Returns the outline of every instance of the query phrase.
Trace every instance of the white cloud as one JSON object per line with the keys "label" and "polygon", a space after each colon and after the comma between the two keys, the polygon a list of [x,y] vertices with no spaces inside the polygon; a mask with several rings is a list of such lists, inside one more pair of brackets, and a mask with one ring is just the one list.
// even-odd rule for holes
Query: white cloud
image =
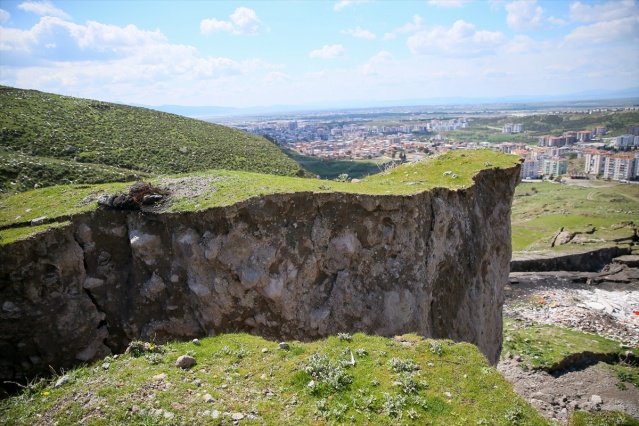
{"label": "white cloud", "polygon": [[[255,58],[239,61],[224,57],[202,56],[195,47],[170,43],[165,35],[158,31],[146,31],[131,25],[121,27],[90,21],[81,25],[53,17],[42,17],[39,22],[27,30],[3,29],[0,44],[2,84],[67,94],[88,96],[93,94],[100,99],[136,102],[149,102],[171,96],[175,99],[184,99],[188,92],[195,98],[202,95],[193,88],[200,84],[213,88],[241,79],[255,86],[265,71],[280,67]],[[269,77],[273,82],[278,76],[274,74]]]}
{"label": "white cloud", "polygon": [[374,40],[377,36],[375,34],[368,30],[362,29],[362,28],[358,26],[354,29],[349,29],[345,31],[342,31],[342,33],[347,34],[349,34],[356,38],[358,38],[370,40]]}
{"label": "white cloud", "polygon": [[414,15],[413,21],[406,24],[390,32],[385,33],[383,36],[383,40],[390,40],[396,38],[398,34],[408,33],[415,32],[423,28],[423,19],[418,15]]}
{"label": "white cloud", "polygon": [[380,75],[382,70],[387,66],[395,63],[395,56],[391,53],[387,51],[381,51],[369,59],[366,63],[359,67],[359,72],[363,74],[368,76],[375,75]]}
{"label": "white cloud", "polygon": [[442,8],[460,8],[464,6],[464,4],[469,2],[469,0],[428,0],[428,4],[435,7]]}
{"label": "white cloud", "polygon": [[565,37],[567,41],[577,43],[599,43],[631,41],[635,42],[639,41],[639,16],[635,15],[630,17],[610,21],[598,22],[590,25],[578,27]]}
{"label": "white cloud", "polygon": [[269,73],[263,79],[265,83],[276,83],[287,82],[292,80],[292,77],[289,75],[278,71],[274,71]]}
{"label": "white cloud", "polygon": [[555,26],[563,26],[570,25],[568,24],[570,23],[563,19],[554,17],[555,16],[550,16],[547,20],[549,23]]}
{"label": "white cloud", "polygon": [[208,19],[203,19],[200,24],[200,30],[202,34],[208,35],[213,33],[222,32],[229,32],[233,31],[233,24],[229,22],[225,21],[221,21],[214,18]]}
{"label": "white cloud", "polygon": [[579,22],[596,22],[614,20],[639,15],[639,7],[634,0],[614,0],[601,4],[596,4],[592,6],[583,4],[579,1],[572,3],[570,7],[570,16],[571,20]]}
{"label": "white cloud", "polygon": [[336,45],[326,45],[319,49],[314,50],[310,52],[309,56],[310,58],[333,59],[344,57],[346,53],[346,49],[340,44]]}
{"label": "white cloud", "polygon": [[56,8],[50,1],[46,0],[41,2],[31,1],[27,1],[22,3],[18,5],[18,8],[23,10],[27,12],[31,12],[37,14],[41,16],[50,16],[59,18],[64,19],[70,19],[69,15],[60,9]]}
{"label": "white cloud", "polygon": [[2,9],[0,9],[0,24],[4,24],[4,23],[8,22],[8,21],[10,17],[10,13]]}
{"label": "white cloud", "polygon": [[357,4],[367,3],[369,0],[339,0],[334,6],[334,11],[339,11],[346,7],[351,6]]}
{"label": "white cloud", "polygon": [[230,21],[223,21],[213,18],[207,19],[203,19],[200,24],[200,30],[202,34],[207,35],[219,32],[229,32],[236,35],[258,35],[262,30],[262,24],[254,10],[244,7],[238,7],[230,17]]}
{"label": "white cloud", "polygon": [[413,21],[406,24],[401,27],[398,28],[393,32],[398,33],[405,33],[417,31],[423,28],[423,19],[422,17],[418,15],[414,15],[413,20]]}
{"label": "white cloud", "polygon": [[505,6],[508,13],[506,21],[509,27],[519,30],[531,29],[539,27],[542,23],[543,9],[536,4],[536,0],[517,0]]}
{"label": "white cloud", "polygon": [[412,53],[425,55],[436,54],[441,54],[454,56],[463,55],[475,56],[493,53],[498,46],[502,45],[505,41],[505,35],[500,32],[493,32],[481,30],[476,30],[475,25],[466,22],[462,20],[458,20],[449,28],[438,26],[431,29],[418,32],[409,38],[407,43]]}

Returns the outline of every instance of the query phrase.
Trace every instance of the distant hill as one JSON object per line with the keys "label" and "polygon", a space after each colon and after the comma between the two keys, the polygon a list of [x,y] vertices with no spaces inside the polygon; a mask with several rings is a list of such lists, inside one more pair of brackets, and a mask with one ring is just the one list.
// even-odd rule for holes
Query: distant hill
{"label": "distant hill", "polygon": [[48,186],[61,183],[92,183],[129,180],[140,174],[173,174],[218,169],[237,170],[288,176],[304,176],[306,172],[272,143],[261,137],[211,123],[149,109],[0,86],[0,191],[5,192],[19,192],[39,186]]}

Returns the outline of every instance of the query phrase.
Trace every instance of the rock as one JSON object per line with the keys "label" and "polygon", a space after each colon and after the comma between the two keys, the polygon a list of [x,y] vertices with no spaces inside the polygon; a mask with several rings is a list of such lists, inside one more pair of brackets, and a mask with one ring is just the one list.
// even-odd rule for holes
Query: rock
{"label": "rock", "polygon": [[113,202],[116,196],[112,195],[102,195],[97,198],[97,204],[106,207],[113,207]]}
{"label": "rock", "polygon": [[61,387],[67,383],[70,379],[70,376],[68,375],[64,375],[57,380],[54,386],[56,389]]}
{"label": "rock", "polygon": [[590,401],[592,404],[599,405],[603,403],[602,398],[598,395],[592,395],[590,399]]}
{"label": "rock", "polygon": [[290,347],[288,343],[284,342],[280,342],[279,344],[279,348],[284,350],[288,350]]}
{"label": "rock", "polygon": [[152,377],[155,380],[161,381],[165,379],[168,376],[164,373],[163,373],[156,375]]}
{"label": "rock", "polygon": [[149,205],[154,204],[160,201],[164,198],[163,195],[157,194],[148,194],[150,195],[145,195],[142,199],[142,204],[145,205]]}
{"label": "rock", "polygon": [[193,357],[186,355],[181,355],[177,360],[175,364],[176,367],[186,369],[196,365],[196,359]]}
{"label": "rock", "polygon": [[219,418],[221,414],[221,412],[217,410],[215,410],[211,413],[211,417],[215,419]]}
{"label": "rock", "polygon": [[181,410],[185,408],[186,408],[186,406],[178,402],[172,402],[171,404],[172,408],[177,410]]}
{"label": "rock", "polygon": [[[104,358],[110,351],[105,340],[120,348],[134,336],[145,341],[157,337],[167,341],[197,336],[212,331],[223,333],[249,329],[254,335],[274,335],[276,329],[284,342],[317,339],[344,331],[393,336],[413,332],[474,343],[492,364],[498,361],[501,350],[503,286],[507,281],[511,248],[510,211],[513,192],[518,179],[519,165],[483,171],[474,176],[471,185],[453,189],[439,188],[405,196],[336,193],[330,192],[269,194],[207,211],[131,214],[104,209],[73,215],[68,225],[4,245],[0,253],[0,304],[10,301],[23,311],[0,314],[0,335],[6,342],[30,342],[25,348],[6,352],[0,380],[45,373],[50,365],[56,369]],[[27,370],[20,363],[34,353],[41,355],[44,362]],[[90,229],[90,242],[75,238],[81,225]],[[96,259],[101,251],[112,254],[108,262]],[[89,281],[89,289],[82,287],[87,277],[104,281]],[[89,242],[95,245],[91,252],[83,249]]]}
{"label": "rock", "polygon": [[231,420],[238,421],[244,419],[244,414],[240,413],[233,413],[231,417],[233,419]]}
{"label": "rock", "polygon": [[192,340],[192,343],[198,346],[200,346],[201,345],[201,341],[200,343],[199,339],[196,338]]}
{"label": "rock", "polygon": [[165,410],[163,414],[163,417],[166,419],[173,419],[175,416],[175,414],[171,412]]}
{"label": "rock", "polygon": [[444,391],[444,395],[449,398],[451,398],[452,395],[451,392],[447,392],[449,391],[445,392]]}
{"label": "rock", "polygon": [[199,387],[199,385],[200,387],[202,383],[200,379],[196,379],[193,381],[193,385],[194,384]]}
{"label": "rock", "polygon": [[205,394],[203,398],[204,400],[204,402],[209,403],[215,402],[215,400],[209,393]]}
{"label": "rock", "polygon": [[110,368],[110,363],[106,362],[104,363],[103,363],[101,367],[102,367],[102,369],[106,370]]}
{"label": "rock", "polygon": [[266,348],[262,348],[261,352],[263,353],[267,353],[268,351],[268,349]]}
{"label": "rock", "polygon": [[47,219],[47,216],[42,216],[31,220],[30,223],[31,226],[36,226],[44,224]]}

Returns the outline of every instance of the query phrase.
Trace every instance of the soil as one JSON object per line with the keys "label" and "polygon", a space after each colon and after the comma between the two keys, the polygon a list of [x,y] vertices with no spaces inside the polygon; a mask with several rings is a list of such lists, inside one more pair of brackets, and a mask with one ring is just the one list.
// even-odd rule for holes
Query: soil
{"label": "soil", "polygon": [[[636,313],[639,308],[639,280],[630,279],[624,282],[598,281],[600,274],[575,272],[552,272],[511,273],[504,308],[504,316],[565,327],[596,334],[615,340],[628,347],[637,347],[639,343],[639,317]],[[625,383],[625,389],[620,389],[616,373],[603,361],[593,365],[574,365],[562,371],[551,373],[541,370],[528,369],[517,357],[505,358],[498,365],[498,369],[511,384],[516,392],[533,406],[545,417],[561,425],[567,424],[569,414],[575,410],[586,410],[590,411],[611,410],[624,412],[639,420],[639,388],[631,383]],[[629,270],[631,276],[634,271]]]}

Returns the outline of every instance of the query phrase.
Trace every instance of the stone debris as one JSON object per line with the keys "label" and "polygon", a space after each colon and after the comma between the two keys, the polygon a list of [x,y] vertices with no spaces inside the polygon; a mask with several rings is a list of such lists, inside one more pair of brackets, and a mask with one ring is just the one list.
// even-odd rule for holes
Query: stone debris
{"label": "stone debris", "polygon": [[209,403],[215,402],[215,400],[209,393],[205,394],[203,398],[204,400],[204,402]]}
{"label": "stone debris", "polygon": [[70,379],[70,376],[68,375],[64,375],[57,380],[54,386],[55,389],[59,388],[66,384]]}
{"label": "stone debris", "polygon": [[280,342],[279,344],[279,348],[284,350],[288,350],[290,347],[288,343],[284,342]]}
{"label": "stone debris", "polygon": [[181,368],[186,369],[196,365],[196,359],[193,357],[186,355],[181,355],[177,360],[175,364],[175,366]]}
{"label": "stone debris", "polygon": [[[603,282],[595,286],[587,283],[596,274],[556,272],[557,273],[511,273],[510,281],[519,282],[507,290],[507,300],[504,306],[504,315],[511,317],[534,321],[539,323],[563,326],[579,331],[596,334],[633,347],[639,345],[639,280],[634,280],[623,283]],[[635,271],[624,268],[626,275]],[[536,288],[533,296],[531,290],[532,286]]]}
{"label": "stone debris", "polygon": [[200,344],[202,343],[198,340],[200,339],[195,338],[197,339],[193,339],[192,342],[194,344],[198,346],[202,345]]}
{"label": "stone debris", "polygon": [[231,417],[233,420],[238,421],[244,419],[244,414],[240,413],[233,413]]}

